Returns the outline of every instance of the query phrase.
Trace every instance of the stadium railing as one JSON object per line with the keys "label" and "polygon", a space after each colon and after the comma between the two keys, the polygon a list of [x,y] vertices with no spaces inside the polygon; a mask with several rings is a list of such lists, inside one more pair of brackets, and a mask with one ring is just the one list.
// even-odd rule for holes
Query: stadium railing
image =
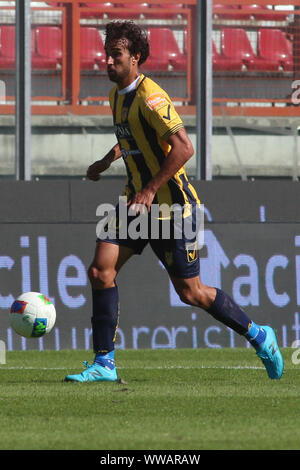
{"label": "stadium railing", "polygon": [[212,55],[213,71],[213,116],[267,116],[276,117],[299,116],[300,112],[297,97],[297,85],[300,75],[300,2],[297,0],[290,2],[283,0],[278,3],[260,0],[259,4],[253,4],[248,0],[240,0],[236,2],[225,0],[221,2],[214,2],[213,11],[213,51]]}
{"label": "stadium railing", "polygon": [[[160,5],[151,0],[145,4],[135,0],[131,3],[83,2],[76,0],[65,0],[61,2],[46,2],[44,7],[36,6],[32,3],[32,38],[31,42],[32,50],[31,62],[32,66],[32,114],[106,114],[110,112],[108,108],[108,94],[111,84],[107,78],[104,47],[104,29],[108,21],[127,18],[133,19],[148,30],[151,49],[151,55],[142,70],[168,89],[173,100],[188,110],[193,101],[192,92],[192,61],[191,36],[194,28],[192,11],[196,9],[196,0],[184,0],[179,5],[169,0]],[[0,106],[0,114],[14,114],[15,56],[15,20],[13,7],[1,6],[0,0],[0,68],[1,78],[6,84],[6,103]]]}
{"label": "stadium railing", "polygon": [[[143,2],[136,0],[131,3],[113,3],[94,1],[64,0],[60,2],[44,2],[44,7],[32,5],[32,114],[108,114],[108,92],[111,86],[106,74],[104,45],[103,47],[105,23],[114,19],[133,19],[148,30],[151,49],[151,54],[142,71],[160,83],[169,93],[183,114],[195,114],[195,100],[197,83],[195,57],[196,39],[196,0],[184,0],[179,4],[166,0],[159,4],[154,0]],[[212,91],[214,116],[299,116],[300,64],[300,0],[282,0],[276,3],[269,0],[260,0],[259,4],[254,4],[249,0],[214,0],[212,15]],[[10,2],[0,2],[0,74],[6,90],[5,104],[0,104],[0,114],[14,114],[15,50],[14,27],[15,20],[13,7],[3,5]]]}

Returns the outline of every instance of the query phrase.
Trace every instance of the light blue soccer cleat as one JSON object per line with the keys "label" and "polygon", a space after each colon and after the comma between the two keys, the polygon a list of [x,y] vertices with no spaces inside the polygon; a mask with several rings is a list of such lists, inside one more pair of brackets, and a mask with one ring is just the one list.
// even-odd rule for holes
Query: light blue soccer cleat
{"label": "light blue soccer cleat", "polygon": [[107,367],[103,367],[96,363],[90,364],[88,362],[84,362],[86,369],[82,373],[73,375],[69,375],[65,377],[65,382],[83,382],[81,383],[92,382],[117,381],[118,379],[116,368],[111,369]]}
{"label": "light blue soccer cleat", "polygon": [[280,379],[283,373],[284,367],[284,362],[278,344],[275,332],[272,327],[266,326],[261,327],[266,333],[266,339],[255,353],[259,356],[262,361],[267,371],[268,375],[270,379]]}

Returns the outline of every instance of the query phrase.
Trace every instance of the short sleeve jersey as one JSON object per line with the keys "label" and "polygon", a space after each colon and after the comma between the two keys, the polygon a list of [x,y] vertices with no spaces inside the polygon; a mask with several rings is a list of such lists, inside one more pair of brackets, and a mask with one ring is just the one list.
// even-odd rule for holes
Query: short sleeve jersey
{"label": "short sleeve jersey", "polygon": [[[169,137],[183,127],[183,123],[167,93],[155,82],[141,73],[135,89],[120,95],[116,85],[111,91],[109,96],[110,104],[112,110],[116,136],[121,150],[127,173],[126,194],[129,197],[138,192],[158,173],[171,148],[167,141]],[[153,202],[160,204],[166,203],[170,206],[175,203],[183,205],[187,204],[200,203],[197,194],[187,177],[184,165],[171,179],[158,190]]]}

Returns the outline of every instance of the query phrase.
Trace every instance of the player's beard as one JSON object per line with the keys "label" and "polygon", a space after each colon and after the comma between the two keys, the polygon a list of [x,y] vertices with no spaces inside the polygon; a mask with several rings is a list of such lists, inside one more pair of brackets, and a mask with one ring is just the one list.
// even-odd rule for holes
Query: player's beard
{"label": "player's beard", "polygon": [[121,71],[118,72],[114,69],[107,69],[108,76],[110,80],[111,81],[117,83],[118,85],[122,85],[123,82],[129,74],[130,72],[130,63],[128,60],[128,65],[124,67]]}

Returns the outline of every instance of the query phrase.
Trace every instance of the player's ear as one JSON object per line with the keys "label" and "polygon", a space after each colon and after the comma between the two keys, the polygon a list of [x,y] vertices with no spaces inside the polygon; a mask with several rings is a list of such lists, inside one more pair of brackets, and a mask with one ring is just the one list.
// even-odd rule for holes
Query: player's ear
{"label": "player's ear", "polygon": [[133,54],[132,57],[132,63],[134,64],[138,64],[139,61],[141,56],[141,53],[135,53],[137,54]]}

